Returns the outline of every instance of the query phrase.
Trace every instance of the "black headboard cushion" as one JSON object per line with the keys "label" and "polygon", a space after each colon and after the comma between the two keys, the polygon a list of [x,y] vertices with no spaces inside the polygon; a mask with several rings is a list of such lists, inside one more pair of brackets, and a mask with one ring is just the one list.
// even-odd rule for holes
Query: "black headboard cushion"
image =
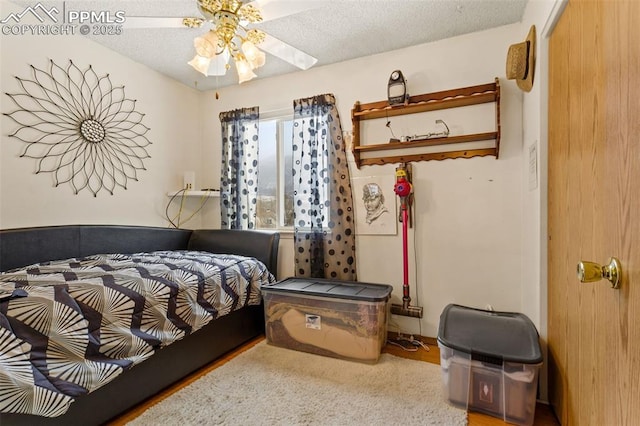
{"label": "black headboard cushion", "polygon": [[192,230],[154,227],[120,226],[98,225],[85,225],[80,228],[80,256],[102,253],[120,253],[127,254],[141,252],[147,252],[159,250],[186,250]]}
{"label": "black headboard cushion", "polygon": [[244,230],[207,230],[194,230],[192,234],[188,245],[188,249],[193,250],[202,250],[214,253],[236,254],[245,256],[254,257],[263,262],[275,277],[277,274],[277,264],[279,237],[279,233],[271,233],[258,231]]}
{"label": "black headboard cushion", "polygon": [[215,253],[229,253],[255,257],[264,263],[275,276],[277,272],[277,265],[279,234],[266,232],[242,230],[190,230],[140,226],[98,225],[65,225],[59,226],[23,228],[0,230],[0,272],[36,263],[102,253],[129,253],[160,250],[178,250],[182,249],[203,250]]}
{"label": "black headboard cushion", "polygon": [[77,252],[80,242],[79,230],[75,227],[64,226],[58,227],[19,228],[0,231],[0,272],[40,262],[69,258],[77,256]]}
{"label": "black headboard cushion", "polygon": [[130,253],[146,251],[186,249],[192,230],[186,230],[155,227],[104,225],[66,225],[60,226],[23,228],[0,230],[0,272],[36,263],[102,253]]}

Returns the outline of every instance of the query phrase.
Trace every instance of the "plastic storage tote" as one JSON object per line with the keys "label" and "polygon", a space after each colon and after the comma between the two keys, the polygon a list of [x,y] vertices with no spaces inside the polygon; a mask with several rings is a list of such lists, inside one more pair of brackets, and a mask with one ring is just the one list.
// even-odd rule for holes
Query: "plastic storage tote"
{"label": "plastic storage tote", "polygon": [[539,369],[542,362],[542,357],[537,330],[529,318],[521,313],[488,311],[450,304],[443,311],[440,317],[438,341],[445,394],[450,404],[470,410],[482,412],[502,419],[507,422],[523,425],[530,425],[534,422]]}
{"label": "plastic storage tote", "polygon": [[392,287],[388,285],[309,278],[290,278],[260,288],[263,294],[267,342],[273,345],[333,357],[371,363],[377,362],[386,340],[390,305],[389,303]]}

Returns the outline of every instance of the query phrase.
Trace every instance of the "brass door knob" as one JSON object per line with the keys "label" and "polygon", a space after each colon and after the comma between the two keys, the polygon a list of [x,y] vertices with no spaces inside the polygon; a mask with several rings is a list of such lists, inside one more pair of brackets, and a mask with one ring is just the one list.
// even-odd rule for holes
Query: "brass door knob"
{"label": "brass door knob", "polygon": [[600,265],[594,262],[586,261],[580,261],[577,266],[577,275],[580,282],[585,283],[598,281],[604,278],[608,280],[611,284],[611,287],[615,289],[619,288],[621,273],[621,266],[619,261],[616,257],[609,258],[608,265]]}

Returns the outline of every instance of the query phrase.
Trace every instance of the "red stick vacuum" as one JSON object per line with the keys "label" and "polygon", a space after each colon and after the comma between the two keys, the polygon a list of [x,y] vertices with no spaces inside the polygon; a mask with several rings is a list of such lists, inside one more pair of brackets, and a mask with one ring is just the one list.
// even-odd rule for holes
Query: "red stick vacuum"
{"label": "red stick vacuum", "polygon": [[401,166],[396,169],[396,182],[394,186],[394,191],[400,198],[400,220],[402,224],[403,250],[403,305],[392,304],[391,309],[391,314],[399,315],[422,318],[424,308],[410,305],[411,300],[410,296],[409,277],[408,242],[409,213],[412,190],[412,186],[407,165],[403,163]]}

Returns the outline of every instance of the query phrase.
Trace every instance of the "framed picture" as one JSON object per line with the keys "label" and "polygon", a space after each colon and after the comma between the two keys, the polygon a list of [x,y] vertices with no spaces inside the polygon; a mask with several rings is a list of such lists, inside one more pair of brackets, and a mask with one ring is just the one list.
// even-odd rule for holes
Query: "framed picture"
{"label": "framed picture", "polygon": [[394,176],[388,175],[386,176],[373,176],[357,177],[353,178],[353,194],[355,207],[356,229],[356,234],[365,235],[395,235],[397,232],[397,221],[396,198],[395,194],[393,190],[395,180]]}

